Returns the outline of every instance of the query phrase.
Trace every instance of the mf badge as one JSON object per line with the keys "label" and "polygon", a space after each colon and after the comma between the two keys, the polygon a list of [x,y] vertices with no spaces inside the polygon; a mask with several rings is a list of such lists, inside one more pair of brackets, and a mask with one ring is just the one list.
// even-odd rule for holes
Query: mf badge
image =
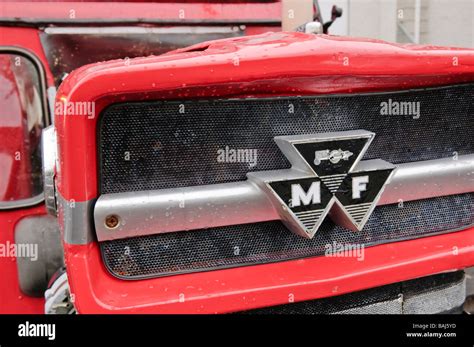
{"label": "mf badge", "polygon": [[275,141],[292,165],[292,169],[249,173],[248,178],[264,189],[278,211],[281,219],[290,230],[306,238],[312,238],[327,215],[336,223],[348,229],[359,231],[363,228],[376,205],[395,168],[391,163],[378,159],[360,161],[376,134],[363,130],[344,132],[275,137]]}

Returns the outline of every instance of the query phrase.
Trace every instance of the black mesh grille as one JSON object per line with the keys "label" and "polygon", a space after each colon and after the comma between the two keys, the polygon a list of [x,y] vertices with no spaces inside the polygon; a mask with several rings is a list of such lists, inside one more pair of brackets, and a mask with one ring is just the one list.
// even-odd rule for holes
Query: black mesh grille
{"label": "black mesh grille", "polygon": [[232,226],[192,231],[140,237],[103,242],[101,246],[105,263],[111,272],[118,277],[131,279],[207,270],[273,262],[306,257],[324,255],[328,244],[361,244],[368,246],[400,240],[415,238],[462,228],[474,224],[474,194],[463,195],[442,197],[405,203],[403,207],[396,205],[389,205],[377,207],[361,232],[353,232],[338,226],[326,219],[313,239],[309,240],[293,234],[279,221]]}
{"label": "black mesh grille", "polygon": [[[400,295],[407,296],[414,296],[424,293],[437,291],[452,286],[457,285],[464,280],[464,272],[462,271],[440,274],[388,285],[348,294],[321,299],[269,307],[245,311],[248,314],[332,314],[351,309],[359,308],[369,305],[386,302],[398,299]],[[378,312],[380,314],[389,313],[384,311],[384,308],[390,309],[389,305],[381,306]]]}
{"label": "black mesh grille", "polygon": [[[427,160],[472,153],[474,147],[473,124],[474,107],[472,101],[474,84],[447,87],[377,94],[268,99],[130,103],[113,105],[104,111],[98,130],[100,162],[100,189],[102,194],[133,191],[182,187],[245,180],[247,172],[288,168],[289,164],[273,140],[274,136],[363,129],[375,132],[376,137],[363,159],[380,158],[393,163]],[[363,231],[356,233],[335,225],[327,218],[313,240],[307,240],[292,234],[278,221],[132,238],[101,243],[104,261],[111,273],[121,278],[134,279],[279,261],[298,258],[323,255],[327,244],[363,244],[367,246],[419,237],[461,229],[474,224],[474,193],[405,203],[403,208],[393,205],[376,208]],[[221,162],[217,161],[218,151],[227,148],[257,150],[257,164]],[[389,115],[381,115],[381,102],[420,102],[420,117]]]}
{"label": "black mesh grille", "polygon": [[[463,85],[435,89],[379,94],[272,99],[131,103],[113,105],[102,114],[99,132],[101,181],[100,188],[102,193],[110,193],[180,187],[245,180],[247,171],[255,171],[288,168],[289,164],[273,140],[275,136],[364,129],[375,132],[376,136],[364,158],[380,158],[393,163],[397,163],[436,159],[452,156],[454,151],[460,154],[472,153],[474,142],[472,132],[474,121],[473,85]],[[254,167],[248,163],[225,163],[217,161],[218,152],[227,146],[231,149],[257,149],[257,163]],[[409,116],[381,115],[381,102],[420,102],[420,119]]]}
{"label": "black mesh grille", "polygon": [[[321,299],[300,302],[262,308],[241,312],[247,314],[335,314],[345,310],[353,309],[364,306],[399,299],[401,292],[401,287],[400,283],[380,287],[338,296]],[[387,313],[382,311],[380,314]]]}

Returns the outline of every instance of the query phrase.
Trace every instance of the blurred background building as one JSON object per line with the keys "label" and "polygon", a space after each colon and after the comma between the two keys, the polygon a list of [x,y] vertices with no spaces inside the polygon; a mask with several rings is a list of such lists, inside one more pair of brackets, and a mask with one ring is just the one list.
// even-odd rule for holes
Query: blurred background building
{"label": "blurred background building", "polygon": [[332,5],[337,5],[343,9],[343,16],[336,21],[330,28],[330,34],[377,38],[394,42],[445,45],[464,47],[474,47],[474,0],[319,0],[321,11],[325,21],[329,19]]}

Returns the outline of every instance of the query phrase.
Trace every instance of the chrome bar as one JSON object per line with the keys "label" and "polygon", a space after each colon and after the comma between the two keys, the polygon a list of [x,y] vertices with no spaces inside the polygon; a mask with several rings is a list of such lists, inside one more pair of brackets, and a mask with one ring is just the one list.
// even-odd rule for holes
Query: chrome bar
{"label": "chrome bar", "polygon": [[[111,194],[101,195],[97,201],[94,210],[94,221],[98,240],[102,241],[146,235],[250,223],[255,223],[280,219],[277,210],[265,193],[251,180],[239,182],[172,189]],[[390,183],[386,186],[378,205],[383,205],[442,196],[474,192],[474,155],[464,155],[457,158],[450,158],[401,164],[398,165]],[[107,226],[105,222],[108,216],[116,216],[119,221],[116,227]]]}
{"label": "chrome bar", "polygon": [[426,199],[434,197],[474,192],[474,155],[464,155],[457,158],[449,158],[418,162],[399,164],[391,182],[387,185],[378,205],[382,205],[393,204],[402,201],[408,201]]}
{"label": "chrome bar", "polygon": [[[221,226],[232,225],[274,220],[279,218],[265,194],[254,184],[249,181],[183,188],[127,193],[109,194],[100,196],[96,203],[94,215],[96,230],[99,241],[136,236]],[[108,228],[104,223],[106,216],[115,215],[120,219],[118,227],[114,229]]]}

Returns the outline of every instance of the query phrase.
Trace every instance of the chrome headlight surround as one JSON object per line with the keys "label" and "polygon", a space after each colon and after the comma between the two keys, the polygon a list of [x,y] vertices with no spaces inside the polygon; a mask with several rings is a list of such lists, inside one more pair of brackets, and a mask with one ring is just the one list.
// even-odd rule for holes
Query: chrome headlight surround
{"label": "chrome headlight surround", "polygon": [[57,214],[57,200],[55,184],[56,163],[57,155],[56,128],[52,125],[43,130],[42,137],[42,160],[43,188],[46,208],[49,214],[56,216]]}

